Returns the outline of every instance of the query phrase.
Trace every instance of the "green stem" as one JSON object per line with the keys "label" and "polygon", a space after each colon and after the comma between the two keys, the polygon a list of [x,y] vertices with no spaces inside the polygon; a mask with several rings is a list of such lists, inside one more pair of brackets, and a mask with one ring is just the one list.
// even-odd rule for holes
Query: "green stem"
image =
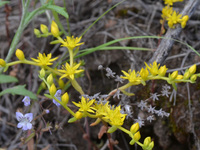
{"label": "green stem", "polygon": [[73,58],[74,60],[73,55],[73,50],[69,49],[67,50],[69,50],[70,60],[70,66],[73,67]]}
{"label": "green stem", "polygon": [[133,134],[128,130],[124,128],[121,126],[120,126],[117,128],[124,132],[128,134],[131,138],[133,138]]}
{"label": "green stem", "polygon": [[131,86],[133,86],[129,83],[125,84],[125,85],[118,88],[120,90],[124,90],[130,87]]}

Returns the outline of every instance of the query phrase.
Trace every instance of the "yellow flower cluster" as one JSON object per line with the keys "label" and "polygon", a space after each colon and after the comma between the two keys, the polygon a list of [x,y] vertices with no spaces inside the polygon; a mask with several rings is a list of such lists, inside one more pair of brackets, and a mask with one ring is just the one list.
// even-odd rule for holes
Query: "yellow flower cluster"
{"label": "yellow flower cluster", "polygon": [[[175,28],[175,24],[176,24],[180,23],[182,28],[184,28],[185,27],[187,22],[189,18],[189,16],[187,15],[183,16],[174,10],[173,9],[172,4],[173,6],[173,3],[177,2],[181,2],[184,0],[164,0],[164,1],[166,5],[162,10],[162,16],[163,20],[167,20],[168,22],[168,26],[171,28]],[[161,21],[162,23],[165,21]]]}
{"label": "yellow flower cluster", "polygon": [[121,106],[113,107],[115,106],[110,106],[108,102],[104,104],[103,103],[99,103],[94,99],[90,100],[86,98],[82,97],[80,102],[79,103],[73,102],[78,108],[79,106],[79,110],[75,113],[74,118],[72,118],[68,121],[71,123],[75,121],[84,117],[97,118],[97,120],[93,123],[90,125],[95,125],[101,122],[101,121],[109,123],[112,126],[108,129],[107,133],[112,133],[118,129],[119,129],[128,134],[132,139],[130,142],[130,143],[132,146],[135,142],[143,148],[143,150],[152,150],[153,146],[154,148],[154,142],[150,140],[152,139],[150,137],[146,137],[143,143],[140,143],[139,141],[141,137],[140,131],[138,131],[139,129],[139,123],[136,123],[131,126],[130,130],[128,130],[122,127],[122,126],[124,123],[125,118],[127,114],[122,114],[121,111]]}
{"label": "yellow flower cluster", "polygon": [[[176,89],[176,87],[175,83],[186,82],[194,83],[197,78],[197,76],[199,75],[195,74],[196,70],[196,64],[192,66],[187,70],[186,70],[184,75],[180,75],[179,76],[178,71],[174,71],[173,73],[168,75],[168,77],[165,77],[166,73],[166,72],[168,69],[165,65],[160,67],[160,64],[157,64],[157,62],[153,62],[153,66],[152,64],[148,65],[149,64],[145,63],[146,67],[145,69],[143,68],[139,71],[136,74],[135,70],[126,72],[122,70],[122,73],[126,76],[121,76],[121,78],[126,79],[130,82],[125,86],[124,87],[127,88],[128,86],[137,85],[141,84],[146,85],[145,81],[150,80],[159,80],[157,79],[165,80],[170,84]],[[123,87],[118,89],[123,90]]]}

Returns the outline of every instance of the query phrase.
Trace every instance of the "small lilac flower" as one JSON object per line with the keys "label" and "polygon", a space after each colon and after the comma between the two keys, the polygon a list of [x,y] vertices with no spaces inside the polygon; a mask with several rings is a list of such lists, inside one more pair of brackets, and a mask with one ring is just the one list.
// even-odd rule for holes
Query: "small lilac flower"
{"label": "small lilac flower", "polygon": [[25,106],[29,106],[30,104],[30,97],[29,96],[25,96],[22,101],[22,103],[23,101]]}
{"label": "small lilac flower", "polygon": [[32,113],[28,113],[24,115],[22,113],[18,112],[16,112],[16,117],[19,122],[17,125],[17,128],[23,128],[21,129],[25,131],[28,130],[32,128],[32,124],[30,123],[33,119],[33,114]]}
{"label": "small lilac flower", "polygon": [[[60,102],[61,100],[61,93],[62,91],[61,90],[57,90],[56,94],[54,95]],[[53,99],[53,102],[58,108],[60,105],[57,101]]]}

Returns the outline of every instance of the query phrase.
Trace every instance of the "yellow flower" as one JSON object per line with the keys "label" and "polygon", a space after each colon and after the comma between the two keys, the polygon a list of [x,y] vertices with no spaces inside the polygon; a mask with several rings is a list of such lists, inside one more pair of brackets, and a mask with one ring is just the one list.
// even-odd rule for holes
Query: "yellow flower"
{"label": "yellow flower", "polygon": [[126,79],[128,79],[130,83],[135,84],[133,85],[140,84],[141,80],[141,78],[136,74],[135,70],[131,71],[130,69],[128,72],[128,73],[122,70],[122,73],[126,76],[121,76],[121,78]]}
{"label": "yellow flower", "polygon": [[121,106],[119,106],[115,108],[114,107],[114,106],[110,108],[105,116],[106,117],[101,118],[103,119],[111,125],[114,126],[119,126],[123,125],[125,118],[127,114],[123,114],[119,111],[121,111],[121,107],[120,109]]}
{"label": "yellow flower", "polygon": [[92,106],[95,100],[94,99],[92,100],[87,99],[82,96],[81,100],[82,101],[78,103],[74,102],[71,102],[78,107],[80,107],[79,110],[79,112],[84,112],[82,113],[87,112],[94,113],[94,110],[97,110],[93,107]]}
{"label": "yellow flower", "polygon": [[166,6],[162,9],[162,15],[161,15],[163,19],[167,19],[167,17],[168,17],[172,14],[173,10],[172,7]]}
{"label": "yellow flower", "polygon": [[85,43],[79,43],[82,37],[77,38],[79,37],[74,38],[74,36],[71,37],[67,36],[66,39],[63,40],[66,42],[61,43],[64,45],[60,45],[66,47],[70,50],[72,50],[76,47],[81,45]]}
{"label": "yellow flower", "polygon": [[39,66],[45,67],[46,66],[54,64],[52,62],[56,60],[57,58],[58,60],[58,57],[51,59],[51,53],[46,56],[43,52],[43,54],[39,53],[39,56],[37,58],[39,59],[30,58],[34,61],[37,62]]}
{"label": "yellow flower", "polygon": [[168,22],[168,25],[170,28],[174,28],[174,24],[176,24],[180,22],[181,20],[182,15],[177,13],[175,10],[172,14],[173,15],[171,15],[167,18]]}
{"label": "yellow flower", "polygon": [[59,72],[64,73],[60,78],[61,79],[65,77],[69,79],[74,80],[74,74],[76,74],[85,71],[83,70],[77,70],[79,67],[81,63],[78,64],[73,67],[71,67],[67,62],[65,66],[63,64],[63,69],[62,70],[58,70]]}
{"label": "yellow flower", "polygon": [[152,75],[155,76],[158,74],[158,69],[160,65],[161,64],[157,64],[156,60],[155,62],[154,60],[153,65],[151,63],[150,66],[145,62],[146,67],[147,67]]}
{"label": "yellow flower", "polygon": [[161,76],[165,76],[166,72],[168,69],[167,67],[166,69],[166,65],[162,66],[161,66],[158,71],[158,74]]}

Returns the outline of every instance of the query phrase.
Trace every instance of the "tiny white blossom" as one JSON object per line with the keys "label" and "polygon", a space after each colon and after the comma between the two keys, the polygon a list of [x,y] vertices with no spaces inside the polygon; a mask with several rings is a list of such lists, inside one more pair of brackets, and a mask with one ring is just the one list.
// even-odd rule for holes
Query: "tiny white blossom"
{"label": "tiny white blossom", "polygon": [[152,107],[151,105],[147,108],[149,113],[154,113],[155,111],[155,107]]}
{"label": "tiny white blossom", "polygon": [[120,94],[120,90],[117,90],[115,94],[114,93],[113,98],[117,97],[119,99],[122,94]]}
{"label": "tiny white blossom", "polygon": [[106,69],[107,74],[106,72],[106,76],[109,77],[107,78],[112,77],[114,78],[116,73],[112,71],[108,66]]}
{"label": "tiny white blossom", "polygon": [[139,116],[138,119],[134,119],[135,123],[137,123],[138,122],[140,127],[144,126],[144,123],[143,118],[142,120]]}
{"label": "tiny white blossom", "polygon": [[119,77],[121,76],[116,75],[115,81],[118,82],[123,83],[124,79],[122,78]]}
{"label": "tiny white blossom", "polygon": [[138,107],[142,110],[147,107],[147,103],[144,101],[142,99],[138,105]]}
{"label": "tiny white blossom", "polygon": [[159,100],[158,96],[160,96],[156,93],[150,93],[151,96],[149,97],[154,100],[152,101]]}
{"label": "tiny white blossom", "polygon": [[147,117],[147,121],[151,122],[150,123],[154,120],[155,120],[154,116],[152,115]]}
{"label": "tiny white blossom", "polygon": [[103,68],[102,64],[101,66],[100,64],[98,67],[98,70],[102,70]]}
{"label": "tiny white blossom", "polygon": [[165,86],[162,86],[162,92],[161,90],[162,96],[170,97],[169,96],[170,93],[171,95],[171,92],[169,92],[169,89],[171,89],[171,87],[167,85],[163,85]]}
{"label": "tiny white blossom", "polygon": [[164,115],[164,110],[163,112],[162,108],[159,110],[155,110],[155,113],[159,116],[163,117]]}

